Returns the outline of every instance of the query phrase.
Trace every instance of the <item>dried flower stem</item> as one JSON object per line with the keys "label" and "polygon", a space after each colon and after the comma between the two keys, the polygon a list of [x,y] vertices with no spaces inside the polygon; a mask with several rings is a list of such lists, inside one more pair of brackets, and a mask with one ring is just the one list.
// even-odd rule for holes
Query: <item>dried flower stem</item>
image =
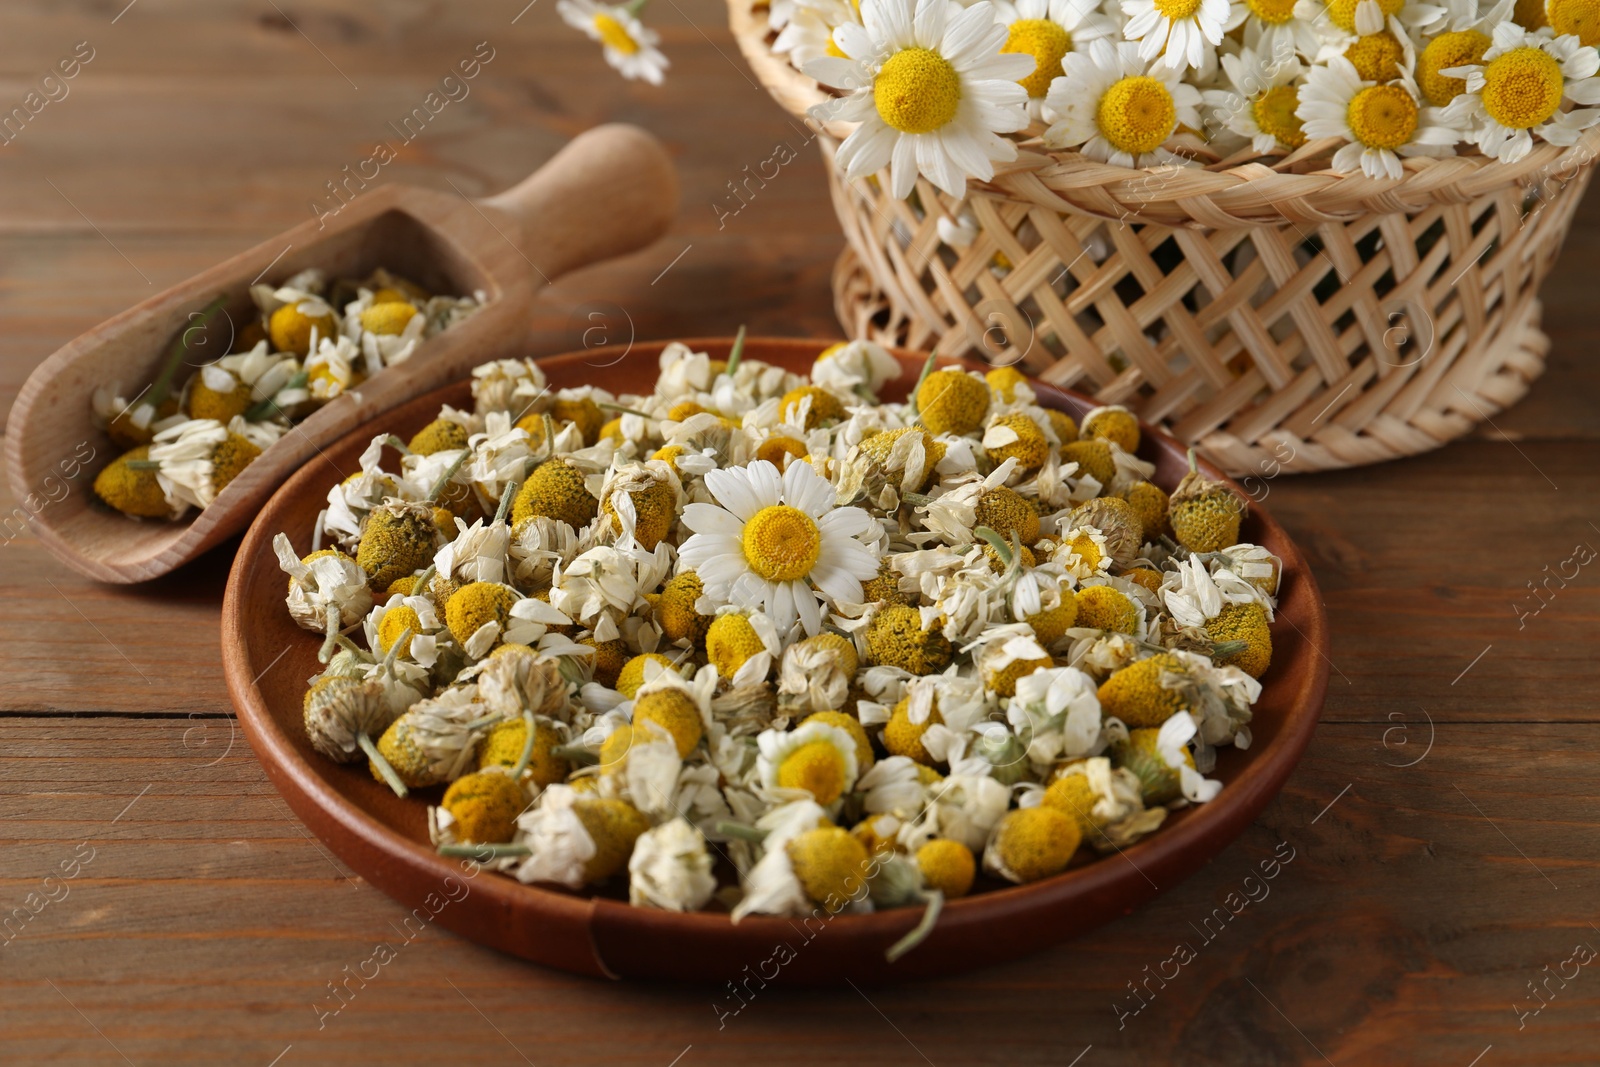
{"label": "dried flower stem", "polygon": [[376,770],[397,796],[404,798],[408,795],[408,790],[393,768],[377,748],[368,735],[364,733],[357,735],[357,741],[363,752],[368,756]]}
{"label": "dried flower stem", "polygon": [[886,960],[891,964],[922,943],[932,931],[942,911],[944,900],[943,892],[933,889],[925,895],[926,906],[922,918],[915,927],[888,949],[884,952]]}

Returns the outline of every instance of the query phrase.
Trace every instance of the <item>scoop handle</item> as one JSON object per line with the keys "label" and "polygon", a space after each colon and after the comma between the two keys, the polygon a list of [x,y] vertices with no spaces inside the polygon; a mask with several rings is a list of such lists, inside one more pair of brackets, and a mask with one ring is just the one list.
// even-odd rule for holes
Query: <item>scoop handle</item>
{"label": "scoop handle", "polygon": [[549,281],[573,269],[644,248],[665,233],[677,213],[678,183],[675,167],[663,144],[647,131],[629,124],[608,124],[592,128],[572,140],[539,169],[514,187],[479,202],[515,218],[518,233],[505,233],[535,270],[536,280]]}

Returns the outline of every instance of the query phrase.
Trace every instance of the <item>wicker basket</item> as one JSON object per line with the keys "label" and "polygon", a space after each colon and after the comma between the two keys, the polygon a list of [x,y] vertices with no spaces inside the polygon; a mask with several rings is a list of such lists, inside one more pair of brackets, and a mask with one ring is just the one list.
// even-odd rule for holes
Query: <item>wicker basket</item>
{"label": "wicker basket", "polygon": [[[1240,476],[1329,469],[1379,462],[1436,448],[1518,400],[1543,368],[1548,339],[1539,328],[1538,287],[1553,266],[1600,147],[1600,127],[1566,150],[1542,143],[1510,166],[1472,155],[1408,160],[1398,182],[1327,171],[1328,142],[1312,142],[1284,160],[1222,160],[1212,166],[1133,171],[1024,143],[1016,161],[957,201],[921,180],[904,202],[887,194],[887,175],[847,183],[832,164],[833,151],[849,127],[827,126],[817,136],[827,159],[834,204],[849,244],[834,273],[835,310],[852,334],[949,355],[976,355],[1134,409]],[[797,117],[828,96],[771,49],[765,7],[729,0],[732,30],[757,77]],[[960,249],[942,241],[938,223],[964,215],[976,224],[977,238]]]}

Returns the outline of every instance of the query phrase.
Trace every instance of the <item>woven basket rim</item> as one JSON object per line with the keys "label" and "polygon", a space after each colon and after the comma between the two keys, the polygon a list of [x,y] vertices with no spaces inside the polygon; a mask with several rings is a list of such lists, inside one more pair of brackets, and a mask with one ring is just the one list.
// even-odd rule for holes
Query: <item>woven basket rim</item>
{"label": "woven basket rim", "polygon": [[[1567,181],[1600,155],[1600,126],[1594,126],[1568,148],[1540,142],[1522,159],[1509,165],[1479,154],[1402,159],[1404,174],[1399,180],[1323,169],[1304,173],[1278,169],[1314,152],[1318,143],[1309,144],[1274,166],[1254,160],[1215,168],[1171,165],[1140,170],[1099,162],[1072,150],[1053,151],[1034,141],[1020,146],[1017,160],[999,165],[992,182],[969,182],[969,194],[987,195],[1062,211],[1128,222],[1202,228],[1344,221],[1371,214],[1413,213],[1437,204],[1465,203],[1512,184],[1530,186],[1549,180]],[[730,28],[754,74],[776,101],[797,118],[841,141],[856,125],[838,120],[820,124],[807,110],[834,98],[769,47],[765,0],[728,0]]]}

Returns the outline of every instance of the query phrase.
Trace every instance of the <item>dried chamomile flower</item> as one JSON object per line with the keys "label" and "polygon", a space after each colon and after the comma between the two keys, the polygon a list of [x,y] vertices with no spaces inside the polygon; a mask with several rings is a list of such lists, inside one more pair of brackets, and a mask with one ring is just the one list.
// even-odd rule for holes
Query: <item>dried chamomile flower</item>
{"label": "dried chamomile flower", "polygon": [[786,707],[819,711],[829,711],[843,707],[859,666],[856,648],[851,641],[839,634],[823,633],[792,644],[784,653],[779,673],[779,695]]}
{"label": "dried chamomile flower", "polygon": [[1066,764],[1040,796],[1039,805],[1055,808],[1077,821],[1084,842],[1102,853],[1124,848],[1161,826],[1167,813],[1163,806],[1146,808],[1141,779],[1126,767],[1113,768],[1111,760],[1102,755]]}
{"label": "dried chamomile flower", "polygon": [[672,819],[641,834],[635,842],[628,865],[630,903],[636,906],[647,906],[682,912],[699,910],[709,902],[717,887],[717,880],[713,872],[714,863],[703,834],[682,817]]}
{"label": "dried chamomile flower", "polygon": [[815,384],[840,395],[856,394],[867,400],[873,400],[885,384],[901,376],[900,362],[884,347],[872,341],[854,340],[831,345],[819,354],[811,370],[811,379]]}
{"label": "dried chamomile flower", "polygon": [[548,718],[565,719],[569,683],[562,673],[559,661],[523,645],[502,643],[483,663],[476,676],[479,698],[490,713],[514,719],[525,712]]}
{"label": "dried chamomile flower", "polygon": [[609,520],[615,535],[634,537],[645,550],[654,550],[670,531],[679,513],[681,494],[670,468],[660,461],[651,461],[646,464],[613,468],[602,491],[601,511]]}
{"label": "dried chamomile flower", "polygon": [[990,391],[983,378],[959,369],[944,369],[928,374],[916,390],[915,397],[918,419],[928,431],[937,435],[949,434],[964,435],[973,431],[983,423],[990,407]]}
{"label": "dried chamomile flower", "polygon": [[1101,440],[1114,443],[1129,454],[1138,452],[1141,437],[1138,419],[1126,408],[1116,405],[1096,407],[1084,415],[1081,425],[1080,435],[1083,440]]}
{"label": "dried chamomile flower", "polygon": [[989,425],[981,440],[992,461],[998,463],[1010,459],[1016,459],[1018,472],[1034,471],[1044,464],[1050,453],[1050,445],[1038,424],[1027,414],[1020,412],[998,415]]}
{"label": "dried chamomile flower", "polygon": [[477,753],[477,768],[481,770],[496,767],[522,773],[528,781],[541,789],[566,781],[573,765],[559,752],[566,744],[566,740],[555,724],[541,717],[526,714],[517,718],[505,719],[489,727],[479,743]]}
{"label": "dried chamomile flower", "polygon": [[[425,699],[414,704],[388,727],[377,742],[377,748],[393,772],[406,787],[415,789],[457,779],[472,762],[475,749],[482,735],[485,707],[473,699],[469,690],[449,690],[438,698]],[[373,761],[371,768],[374,779],[385,781],[388,775]]]}
{"label": "dried chamomile flower", "polygon": [[102,502],[126,515],[139,518],[167,518],[185,509],[174,507],[168,500],[149,457],[150,446],[142,445],[132,449],[101,470],[93,484],[94,493]]}
{"label": "dried chamomile flower", "polygon": [[364,750],[370,758],[376,750],[371,740],[381,736],[396,716],[383,683],[377,680],[342,676],[325,676],[307,691],[303,709],[304,724],[308,739],[319,753],[336,762],[354,762]]}
{"label": "dried chamomile flower", "polygon": [[759,751],[757,770],[761,783],[769,789],[805,791],[819,804],[828,806],[854,786],[858,773],[856,741],[847,730],[828,722],[809,721],[792,731],[766,730],[757,738]]}
{"label": "dried chamomile flower", "polygon": [[1079,474],[1091,477],[1102,486],[1109,486],[1116,477],[1117,469],[1111,448],[1104,440],[1087,440],[1067,441],[1061,445],[1059,450],[1063,462],[1077,463]]}
{"label": "dried chamomile flower", "polygon": [[1189,457],[1190,469],[1171,496],[1169,506],[1169,520],[1177,541],[1192,552],[1216,552],[1238,543],[1240,526],[1246,509],[1245,501],[1225,483],[1208,479],[1198,473],[1192,449]]}
{"label": "dried chamomile flower", "polygon": [[954,651],[939,627],[924,625],[922,613],[919,609],[895,603],[877,612],[867,627],[865,638],[868,663],[896,667],[918,676],[937,673],[949,665]]}
{"label": "dried chamomile flower", "polygon": [[1131,507],[1141,522],[1141,543],[1156,541],[1167,529],[1167,518],[1169,506],[1169,495],[1159,487],[1150,482],[1140,480],[1128,486],[1120,495]]}
{"label": "dried chamomile flower", "polygon": [[865,891],[869,857],[863,845],[846,830],[838,827],[824,827],[799,833],[785,846],[796,877],[809,899],[822,905],[829,914],[837,913],[854,901],[860,900]]}
{"label": "dried chamomile flower", "polygon": [[1006,718],[1026,747],[1028,757],[1035,767],[1048,767],[1061,758],[1073,758],[1088,754],[1098,742],[1102,720],[1102,707],[1093,678],[1074,667],[1051,667],[1035,671],[1017,681],[1016,691],[1006,704]]}
{"label": "dried chamomile flower", "polygon": [[579,468],[566,459],[556,458],[543,463],[533,471],[516,495],[511,515],[513,527],[534,516],[545,516],[565,523],[575,529],[581,529],[594,519],[598,511],[598,501],[588,490],[585,476]]}
{"label": "dried chamomile flower", "polygon": [[1190,707],[1182,689],[1182,680],[1193,671],[1191,661],[1175,653],[1160,653],[1136,662],[1114,673],[1099,687],[1098,697],[1105,714],[1114,716],[1131,727],[1158,727],[1172,715]]}
{"label": "dried chamomile flower", "polygon": [[517,831],[517,819],[527,806],[527,796],[523,788],[513,776],[497,767],[465,775],[455,780],[444,795],[440,806],[451,815],[453,833],[463,841],[479,844],[509,843]]}
{"label": "dried chamomile flower", "polygon": [[1115,497],[1098,497],[1074,508],[1069,520],[1072,527],[1094,529],[1102,535],[1107,553],[1116,564],[1126,567],[1136,559],[1143,541],[1143,520],[1128,502]]}
{"label": "dried chamomile flower", "polygon": [[500,583],[479,581],[464,585],[449,597],[445,612],[446,622],[455,641],[473,655],[481,657],[498,641],[510,622],[512,608],[523,598],[514,588]]}
{"label": "dried chamomile flower", "polygon": [[950,900],[964,897],[970,890],[976,874],[976,860],[972,851],[965,844],[953,840],[936,838],[921,846],[915,854],[916,863],[928,888],[937,890]]}
{"label": "dried chamomile flower", "polygon": [[214,420],[194,419],[163,429],[152,438],[148,460],[157,464],[158,482],[175,512],[180,513],[188,507],[205,509],[224,488],[261,454],[262,448],[237,431],[243,428],[241,419],[225,425]]}
{"label": "dried chamomile flower", "polygon": [[427,505],[395,501],[372,508],[363,522],[356,560],[366,573],[373,588],[386,589],[395,580],[426,568],[432,561],[440,536],[432,508]]}
{"label": "dried chamomile flower", "polygon": [[1143,614],[1140,605],[1125,593],[1108,584],[1097,584],[1080,589],[1076,595],[1077,615],[1076,626],[1138,635],[1142,628]]}
{"label": "dried chamomile flower", "polygon": [[1217,656],[1216,661],[1219,665],[1235,665],[1253,678],[1260,678],[1270,665],[1272,656],[1272,640],[1268,617],[1265,608],[1257,602],[1227,604],[1205,623],[1206,632],[1216,643],[1242,641],[1245,647],[1239,651]]}
{"label": "dried chamomile flower", "polygon": [[523,882],[550,882],[574,888],[601,882],[626,869],[637,839],[650,828],[645,816],[624,800],[604,797],[585,797],[564,786],[554,786],[541,794],[537,806],[519,818],[517,836],[530,849],[530,855],[518,868],[515,875]]}
{"label": "dried chamomile flower", "polygon": [[983,859],[985,869],[1011,882],[1025,884],[1059,873],[1066,867],[1081,840],[1081,834],[1076,821],[1054,808],[1039,806],[1013,810],[1002,818],[986,848]]}
{"label": "dried chamomile flower", "polygon": [[671,641],[697,645],[703,644],[713,619],[697,612],[696,605],[704,590],[703,584],[695,572],[686,570],[679,573],[665,583],[654,606],[655,615],[664,636]]}
{"label": "dried chamomile flower", "polygon": [[302,559],[295,554],[287,536],[281,533],[274,536],[273,547],[281,568],[289,577],[286,602],[290,616],[300,627],[323,634],[331,627],[338,630],[353,626],[363,618],[371,608],[373,600],[366,573],[355,560],[336,550],[326,549],[311,553]]}
{"label": "dried chamomile flower", "polygon": [[[660,671],[675,671],[675,665],[669,657],[656,653],[645,653],[627,660],[619,671],[614,688],[625,697],[632,699],[646,682],[654,679]],[[649,669],[651,664],[656,664],[654,670]]]}

